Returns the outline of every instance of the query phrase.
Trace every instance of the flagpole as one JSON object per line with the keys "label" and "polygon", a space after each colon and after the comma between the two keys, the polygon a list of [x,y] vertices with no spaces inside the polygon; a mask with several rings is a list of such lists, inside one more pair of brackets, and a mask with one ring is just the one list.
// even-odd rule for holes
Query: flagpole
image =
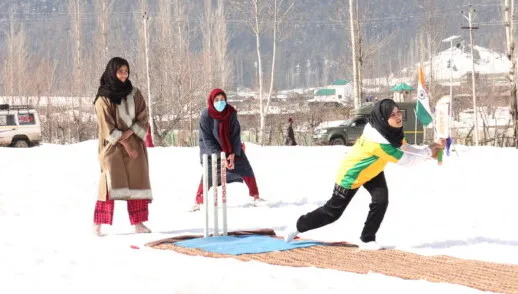
{"label": "flagpole", "polygon": [[422,143],[424,144],[426,137],[426,129],[424,125],[423,128],[423,142]]}
{"label": "flagpole", "polygon": [[415,109],[414,110],[415,118],[415,122],[414,137],[414,144],[417,144],[417,122],[418,118],[417,117],[417,113]]}

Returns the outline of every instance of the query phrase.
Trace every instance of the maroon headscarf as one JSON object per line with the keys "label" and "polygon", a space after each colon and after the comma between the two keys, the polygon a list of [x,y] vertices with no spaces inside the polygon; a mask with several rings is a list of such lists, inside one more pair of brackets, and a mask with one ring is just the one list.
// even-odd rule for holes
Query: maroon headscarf
{"label": "maroon headscarf", "polygon": [[208,112],[211,117],[219,121],[219,138],[222,146],[222,150],[228,155],[233,153],[232,143],[230,139],[231,126],[230,125],[230,117],[233,112],[236,112],[235,108],[228,104],[226,106],[222,112],[218,112],[214,107],[214,101],[215,97],[219,94],[223,95],[226,102],[227,97],[224,91],[218,88],[216,88],[211,91],[207,101],[208,105]]}

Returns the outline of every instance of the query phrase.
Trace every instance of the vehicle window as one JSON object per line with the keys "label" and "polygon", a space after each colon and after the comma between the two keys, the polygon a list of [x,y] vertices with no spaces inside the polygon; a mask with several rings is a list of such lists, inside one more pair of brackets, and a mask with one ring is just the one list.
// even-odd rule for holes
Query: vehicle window
{"label": "vehicle window", "polygon": [[367,123],[366,119],[360,119],[356,121],[356,125],[359,126],[363,126]]}
{"label": "vehicle window", "polygon": [[364,127],[367,122],[366,119],[362,118],[361,118],[354,120],[351,124],[351,126],[356,127]]}
{"label": "vehicle window", "polygon": [[34,125],[35,123],[34,115],[33,113],[30,113],[26,114],[19,114],[18,117],[19,125]]}
{"label": "vehicle window", "polygon": [[405,121],[407,120],[407,114],[406,109],[400,109],[400,111],[402,115],[402,120]]}
{"label": "vehicle window", "polygon": [[0,115],[0,126],[16,126],[15,119],[14,115]]}

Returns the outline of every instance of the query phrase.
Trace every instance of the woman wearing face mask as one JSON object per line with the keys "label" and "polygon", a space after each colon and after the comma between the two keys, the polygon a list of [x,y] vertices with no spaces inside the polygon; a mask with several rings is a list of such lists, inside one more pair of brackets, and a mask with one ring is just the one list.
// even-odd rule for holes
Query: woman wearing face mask
{"label": "woman wearing face mask", "polygon": [[110,60],[101,78],[97,94],[94,102],[98,123],[99,140],[98,153],[101,169],[98,199],[95,207],[94,218],[94,233],[100,237],[102,224],[112,224],[114,209],[114,200],[126,200],[131,224],[135,226],[135,233],[147,233],[151,231],[142,223],[148,220],[148,204],[152,198],[150,185],[147,150],[144,142],[148,125],[148,114],[145,100],[140,91],[134,87],[129,79],[130,69],[127,61],[119,57],[115,57]]}
{"label": "woman wearing face mask", "polygon": [[373,250],[382,248],[376,242],[376,234],[384,217],[388,204],[388,190],[384,174],[384,169],[388,162],[396,163],[402,165],[411,165],[432,158],[437,158],[438,151],[444,147],[444,142],[438,142],[424,148],[415,147],[407,144],[404,138],[402,115],[396,103],[391,99],[385,99],[375,103],[368,122],[362,135],[342,161],[336,180],[332,196],[322,207],[299,217],[297,221],[285,232],[285,241],[292,241],[297,234],[321,227],[338,220],[358,190],[362,185],[370,194],[372,199],[369,212],[360,239],[360,248]]}
{"label": "woman wearing face mask", "polygon": [[[240,182],[244,181],[247,185],[249,190],[249,195],[254,199],[254,203],[260,200],[254,173],[242,147],[240,130],[240,126],[235,108],[226,103],[227,97],[223,90],[216,88],[211,91],[207,101],[207,108],[202,110],[200,117],[199,135],[200,161],[203,154],[209,155],[209,166],[210,164],[210,156],[215,153],[219,155],[222,151],[226,153],[227,178],[227,182]],[[203,202],[203,183],[200,181],[195,201],[197,202],[191,211],[199,210],[200,206]],[[209,186],[212,186],[211,179],[213,178],[209,175]]]}

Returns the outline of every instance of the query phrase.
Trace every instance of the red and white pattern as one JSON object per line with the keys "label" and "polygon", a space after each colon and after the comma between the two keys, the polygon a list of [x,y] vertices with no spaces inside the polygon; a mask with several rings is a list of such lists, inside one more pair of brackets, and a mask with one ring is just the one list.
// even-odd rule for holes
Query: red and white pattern
{"label": "red and white pattern", "polygon": [[[148,208],[149,200],[145,199],[139,199],[135,200],[127,200],[127,207],[131,225],[133,225],[144,222],[148,220],[149,211]],[[114,200],[110,200],[106,201],[97,201],[96,204],[94,214],[94,224],[107,224],[111,225],[113,221],[114,205]]]}

